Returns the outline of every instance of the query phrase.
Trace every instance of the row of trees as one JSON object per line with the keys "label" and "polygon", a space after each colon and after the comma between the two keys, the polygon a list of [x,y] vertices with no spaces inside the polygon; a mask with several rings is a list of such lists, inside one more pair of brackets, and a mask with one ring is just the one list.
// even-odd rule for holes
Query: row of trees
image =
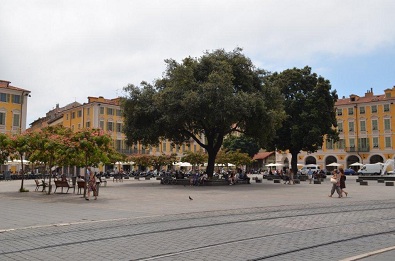
{"label": "row of trees", "polygon": [[291,168],[297,170],[297,156],[301,150],[315,152],[322,144],[325,136],[336,141],[339,137],[334,127],[337,126],[334,106],[337,99],[336,90],[331,91],[331,86],[329,81],[311,71],[310,67],[288,69],[280,73],[272,73],[255,67],[249,58],[244,55],[239,47],[229,53],[221,49],[209,52],[198,58],[187,57],[180,63],[172,59],[166,60],[167,67],[162,77],[150,84],[144,81],[138,86],[131,84],[124,88],[126,93],[122,105],[124,116],[124,130],[129,145],[138,142],[147,146],[151,145],[156,146],[162,139],[167,139],[178,145],[187,142],[194,141],[207,151],[208,157],[207,175],[212,176],[217,155],[223,145],[224,139],[237,133],[256,144],[258,148],[288,150],[292,153]]}
{"label": "row of trees", "polygon": [[[54,166],[76,166],[81,167],[96,166],[100,163],[109,163],[118,161],[123,159],[123,156],[118,153],[113,149],[110,136],[97,129],[87,129],[76,132],[71,131],[71,129],[60,126],[50,126],[42,129],[36,132],[26,132],[21,134],[9,135],[0,133],[0,162],[4,163],[9,159],[21,159],[26,158],[31,162],[43,165],[50,170]],[[22,178],[20,191],[24,191],[24,163],[21,161]],[[51,188],[51,174],[48,183]],[[52,193],[49,188],[48,193]]]}
{"label": "row of trees", "polygon": [[[144,169],[151,166],[159,171],[161,167],[166,166],[172,166],[178,161],[177,154],[165,155],[165,154],[157,156],[153,155],[141,154],[143,155],[133,155],[129,158],[134,162],[134,165],[137,165]],[[247,153],[243,153],[238,150],[220,150],[216,158],[216,163],[224,165],[231,163],[237,166],[241,166],[248,165],[252,163],[252,159]],[[192,152],[188,151],[179,159],[183,162],[187,162],[194,166],[200,166],[207,162],[208,158],[207,153],[197,152]]]}

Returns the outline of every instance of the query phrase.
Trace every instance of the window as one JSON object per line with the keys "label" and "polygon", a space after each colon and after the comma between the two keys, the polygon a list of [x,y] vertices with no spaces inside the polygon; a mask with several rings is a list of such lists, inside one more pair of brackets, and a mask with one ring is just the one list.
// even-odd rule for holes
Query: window
{"label": "window", "polygon": [[122,132],[122,123],[116,123],[116,131],[118,132]]}
{"label": "window", "polygon": [[366,122],[364,121],[360,121],[360,130],[362,131],[366,131]]}
{"label": "window", "polygon": [[71,114],[71,118],[74,119],[75,119],[75,112],[72,112]]}
{"label": "window", "polygon": [[18,114],[13,114],[13,127],[19,127],[20,125],[20,115]]}
{"label": "window", "polygon": [[21,104],[21,96],[19,95],[12,95],[12,102],[16,104]]}
{"label": "window", "polygon": [[338,127],[337,125],[338,131],[339,132],[341,132],[339,133],[343,132],[343,123],[342,122],[338,122]]}
{"label": "window", "polygon": [[86,122],[86,128],[90,128],[90,122]]}
{"label": "window", "polygon": [[7,94],[5,93],[0,93],[0,101],[3,102],[7,102]]}
{"label": "window", "polygon": [[334,143],[332,139],[328,140],[326,140],[326,148],[329,149],[333,149],[334,145],[333,147]]}
{"label": "window", "polygon": [[99,128],[103,130],[104,130],[104,120],[100,120],[99,124]]}
{"label": "window", "polygon": [[104,107],[100,107],[100,114],[104,114]]}
{"label": "window", "polygon": [[390,123],[390,119],[384,119],[384,130],[390,130],[391,128]]}
{"label": "window", "polygon": [[69,114],[66,114],[66,120],[70,119],[69,118]]}
{"label": "window", "polygon": [[349,122],[349,132],[354,132],[354,122]]}
{"label": "window", "polygon": [[390,111],[390,105],[388,104],[384,104],[383,109],[384,112],[386,112]]}
{"label": "window", "polygon": [[6,115],[6,113],[2,112],[0,112],[0,125],[5,125],[6,123],[5,119]]}
{"label": "window", "polygon": [[86,108],[86,114],[89,115],[90,115],[90,108]]}
{"label": "window", "polygon": [[119,150],[117,151],[122,150],[122,140],[116,140],[116,145],[115,143],[116,147],[115,145],[116,149],[117,150]]}
{"label": "window", "polygon": [[79,110],[77,113],[77,117],[80,117],[78,118],[82,117],[82,110]]}
{"label": "window", "polygon": [[340,149],[344,149],[345,147],[345,140],[343,139],[339,139],[337,143],[337,147]]}
{"label": "window", "polygon": [[114,115],[114,112],[112,108],[107,108],[107,115]]}
{"label": "window", "polygon": [[378,129],[378,124],[377,120],[372,120],[372,129],[373,131],[377,131]]}
{"label": "window", "polygon": [[166,149],[167,145],[166,141],[163,141],[162,144],[162,151],[165,152],[166,152]]}
{"label": "window", "polygon": [[113,122],[107,122],[107,130],[109,131],[113,131],[113,126],[114,126]]}
{"label": "window", "polygon": [[342,109],[337,109],[337,114],[338,116],[342,116]]}
{"label": "window", "polygon": [[116,116],[122,116],[122,112],[119,108],[117,111],[116,109]]}
{"label": "window", "polygon": [[358,141],[358,147],[361,149],[365,149],[369,148],[369,139],[367,138],[360,138]]}
{"label": "window", "polygon": [[78,129],[81,129],[81,125],[82,124],[78,123]]}
{"label": "window", "polygon": [[356,139],[352,138],[350,140],[349,138],[349,143],[351,148],[355,148],[355,140]]}
{"label": "window", "polygon": [[348,115],[353,115],[354,113],[354,108],[348,108]]}
{"label": "window", "polygon": [[392,93],[388,92],[386,93],[385,94],[386,99],[387,98],[391,98],[391,94]]}
{"label": "window", "polygon": [[371,112],[373,113],[377,113],[377,105],[372,105],[371,108]]}
{"label": "window", "polygon": [[378,137],[374,137],[372,138],[373,148],[378,148],[379,141]]}
{"label": "window", "polygon": [[359,112],[360,110],[360,114],[365,114],[365,107],[363,106],[358,108],[360,109]]}
{"label": "window", "polygon": [[391,137],[385,137],[385,147],[387,148],[391,148]]}

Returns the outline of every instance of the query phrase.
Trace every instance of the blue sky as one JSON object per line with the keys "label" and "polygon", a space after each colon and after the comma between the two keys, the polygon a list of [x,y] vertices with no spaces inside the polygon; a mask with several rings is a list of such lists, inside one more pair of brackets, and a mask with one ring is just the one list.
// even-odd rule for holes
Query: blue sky
{"label": "blue sky", "polygon": [[31,91],[28,107],[27,124],[33,122],[58,104],[63,106],[75,101],[82,103],[87,102],[87,96],[103,96],[111,99],[123,94],[121,89],[130,83],[137,84],[144,80],[150,82],[161,76],[165,68],[164,59],[172,58],[179,61],[187,56],[200,57],[204,51],[223,48],[229,51],[240,46],[257,67],[274,72],[296,67],[311,66],[313,71],[329,80],[340,97],[355,94],[362,96],[372,87],[375,94],[383,94],[385,89],[395,85],[395,22],[393,18],[395,0],[243,0],[132,0],[56,0],[2,0],[0,6],[0,30],[2,37],[0,44],[0,79],[11,81],[11,84]]}

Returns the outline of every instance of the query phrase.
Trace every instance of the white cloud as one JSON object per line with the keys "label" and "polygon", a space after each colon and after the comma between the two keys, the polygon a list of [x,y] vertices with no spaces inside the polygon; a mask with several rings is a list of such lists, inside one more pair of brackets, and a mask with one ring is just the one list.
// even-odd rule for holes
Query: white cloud
{"label": "white cloud", "polygon": [[[245,53],[260,67],[271,70],[278,70],[291,64],[309,64],[322,58],[339,59],[361,55],[381,49],[394,47],[395,37],[395,28],[393,20],[394,1],[388,0],[371,1],[367,0],[327,0],[322,1],[304,0],[262,1],[256,0],[238,1],[234,0],[146,1],[106,1],[102,0],[80,1],[61,0],[55,1],[4,0],[0,12],[0,28],[3,39],[0,43],[0,78],[11,81],[14,85],[31,90],[33,95],[29,102],[29,123],[43,115],[57,103],[62,106],[73,101],[86,102],[86,96],[104,96],[112,99],[128,83],[138,83],[142,80],[150,81],[160,76],[165,68],[164,59],[171,58],[179,60],[187,56],[201,56],[203,51],[221,48],[231,50],[238,46],[244,48]],[[320,70],[331,70],[322,64]]]}

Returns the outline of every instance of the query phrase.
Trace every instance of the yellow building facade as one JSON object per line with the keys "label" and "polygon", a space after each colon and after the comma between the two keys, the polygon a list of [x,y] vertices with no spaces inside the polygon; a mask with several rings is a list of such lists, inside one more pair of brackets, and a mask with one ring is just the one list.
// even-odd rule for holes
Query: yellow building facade
{"label": "yellow building facade", "polygon": [[[203,150],[196,142],[192,141],[188,144],[184,144],[180,146],[173,146],[171,142],[167,140],[161,141],[159,145],[155,147],[145,147],[138,143],[128,146],[126,143],[126,139],[125,135],[122,131],[124,124],[123,114],[121,110],[120,102],[120,98],[108,99],[100,96],[98,97],[88,97],[88,102],[81,104],[76,102],[60,108],[57,104],[55,109],[47,113],[46,117],[37,120],[30,125],[32,130],[47,126],[62,125],[76,131],[86,128],[98,128],[109,134],[112,139],[112,143],[115,149],[119,152],[127,155],[138,154],[160,155],[164,154],[169,155],[173,153],[177,154],[177,158],[179,161],[186,151],[198,152]],[[204,142],[204,136],[200,139]],[[100,171],[105,171],[101,167]]]}
{"label": "yellow building facade", "polygon": [[30,97],[30,91],[17,87],[10,85],[11,82],[2,80],[0,80],[0,133],[6,133],[13,134],[20,133],[26,130],[26,123],[27,107],[28,97]]}
{"label": "yellow building facade", "polygon": [[307,164],[319,164],[324,170],[329,163],[336,162],[342,164],[343,167],[348,168],[352,163],[359,162],[364,164],[371,163],[384,162],[389,159],[394,159],[395,149],[395,118],[395,85],[393,88],[385,89],[384,94],[374,95],[373,90],[368,90],[363,97],[352,94],[347,98],[343,97],[336,102],[337,124],[337,129],[339,133],[339,142],[334,142],[330,140],[325,140],[321,149],[316,152],[311,154],[304,152],[300,153],[298,157],[298,163]]}

